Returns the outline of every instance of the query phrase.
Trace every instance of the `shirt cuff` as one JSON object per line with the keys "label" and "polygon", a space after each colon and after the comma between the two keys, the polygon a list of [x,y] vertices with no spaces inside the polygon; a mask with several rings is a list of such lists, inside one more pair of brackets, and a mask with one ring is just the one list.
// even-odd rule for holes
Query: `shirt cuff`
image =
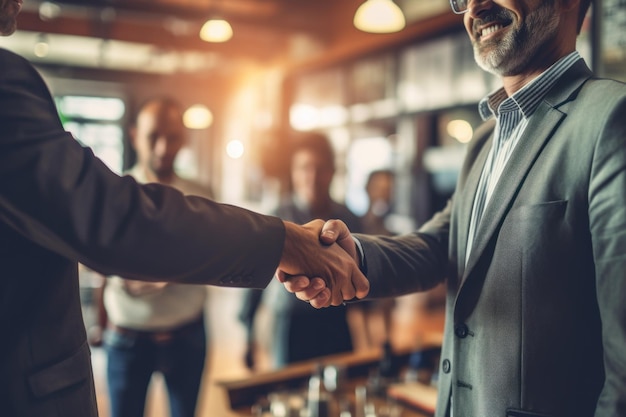
{"label": "shirt cuff", "polygon": [[367,266],[365,257],[362,245],[359,239],[357,239],[353,234],[352,237],[356,245],[359,259],[359,268],[364,275],[367,276]]}

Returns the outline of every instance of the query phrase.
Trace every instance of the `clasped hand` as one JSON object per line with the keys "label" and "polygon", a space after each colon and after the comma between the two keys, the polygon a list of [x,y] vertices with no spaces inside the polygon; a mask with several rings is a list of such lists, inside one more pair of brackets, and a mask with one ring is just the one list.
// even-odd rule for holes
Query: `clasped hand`
{"label": "clasped hand", "polygon": [[369,282],[360,270],[358,264],[358,257],[355,243],[345,223],[339,220],[333,220],[326,222],[318,219],[301,226],[285,221],[286,234],[283,254],[277,272],[277,277],[284,285],[287,291],[295,293],[298,298],[308,302],[315,308],[340,305],[346,300],[365,297],[369,291]]}

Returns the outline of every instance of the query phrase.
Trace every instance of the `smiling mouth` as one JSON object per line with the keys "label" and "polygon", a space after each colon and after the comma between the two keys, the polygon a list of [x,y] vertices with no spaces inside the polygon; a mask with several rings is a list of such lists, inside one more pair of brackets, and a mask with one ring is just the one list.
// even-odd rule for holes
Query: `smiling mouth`
{"label": "smiling mouth", "polygon": [[502,9],[495,10],[479,19],[474,20],[473,24],[475,35],[478,39],[491,35],[509,26],[513,23],[514,17],[509,11]]}
{"label": "smiling mouth", "polygon": [[482,37],[487,36],[503,28],[505,26],[501,24],[496,24],[482,29],[479,34]]}
{"label": "smiling mouth", "polygon": [[[489,36],[511,25],[512,21],[508,19],[503,20],[499,20],[499,23],[492,22],[488,24],[481,26],[476,27],[476,35],[478,39],[481,39]],[[482,22],[485,23],[487,22]]]}

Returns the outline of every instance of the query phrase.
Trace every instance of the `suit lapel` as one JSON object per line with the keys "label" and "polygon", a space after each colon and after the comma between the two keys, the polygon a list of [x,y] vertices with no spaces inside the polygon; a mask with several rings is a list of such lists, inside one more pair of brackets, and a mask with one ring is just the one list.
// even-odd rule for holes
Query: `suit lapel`
{"label": "suit lapel", "polygon": [[545,102],[541,104],[534,117],[542,118],[542,124],[531,124],[524,133],[506,165],[505,170],[494,190],[491,198],[484,211],[482,220],[477,229],[472,251],[468,260],[465,275],[470,273],[509,210],[512,203],[528,172],[560,121],[564,115],[557,110],[546,108]]}
{"label": "suit lapel", "polygon": [[[493,128],[495,125],[494,120],[490,120],[486,125],[484,132],[477,132],[477,141],[476,145],[468,150],[466,161],[471,161],[471,165],[463,168],[461,178],[465,178],[459,195],[454,198],[460,203],[455,207],[458,226],[457,228],[459,239],[457,239],[458,251],[458,270],[459,276],[463,276],[463,272],[465,268],[465,263],[459,260],[465,260],[467,247],[467,240],[469,231],[469,227],[475,194],[476,194],[480,177],[487,158],[492,145],[492,138]],[[462,175],[464,170],[470,171]]]}
{"label": "suit lapel", "polygon": [[[481,257],[486,255],[485,251],[490,241],[495,238],[496,233],[513,204],[515,198],[527,175],[544,147],[554,135],[560,122],[567,115],[558,109],[562,103],[571,99],[591,73],[582,60],[564,74],[557,84],[546,96],[532,116],[535,120],[530,123],[512,154],[484,212],[481,223],[477,229],[472,250],[466,266],[462,273],[462,288]],[[465,241],[458,246],[465,248],[473,200],[476,190],[478,181],[486,156],[485,148],[490,148],[485,146],[475,162],[475,168],[470,172],[462,199],[459,222],[460,230],[460,237]],[[465,250],[459,252],[458,264],[464,263],[465,257]]]}

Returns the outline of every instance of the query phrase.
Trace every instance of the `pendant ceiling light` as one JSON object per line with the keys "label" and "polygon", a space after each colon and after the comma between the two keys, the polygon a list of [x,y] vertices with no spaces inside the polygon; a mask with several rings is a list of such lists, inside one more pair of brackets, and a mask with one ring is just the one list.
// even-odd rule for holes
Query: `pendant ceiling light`
{"label": "pendant ceiling light", "polygon": [[356,11],[353,22],[355,27],[361,31],[373,33],[388,33],[397,32],[403,29],[406,24],[405,18],[401,9],[391,0],[366,0]]}
{"label": "pendant ceiling light", "polygon": [[202,129],[206,129],[211,126],[214,118],[212,113],[209,108],[204,105],[200,104],[195,104],[186,110],[183,115],[183,121],[186,128],[199,130]]}
{"label": "pendant ceiling light", "polygon": [[225,42],[231,39],[233,35],[233,30],[229,22],[223,19],[214,18],[206,21],[202,27],[199,35],[201,39],[207,42],[211,42],[218,43]]}

